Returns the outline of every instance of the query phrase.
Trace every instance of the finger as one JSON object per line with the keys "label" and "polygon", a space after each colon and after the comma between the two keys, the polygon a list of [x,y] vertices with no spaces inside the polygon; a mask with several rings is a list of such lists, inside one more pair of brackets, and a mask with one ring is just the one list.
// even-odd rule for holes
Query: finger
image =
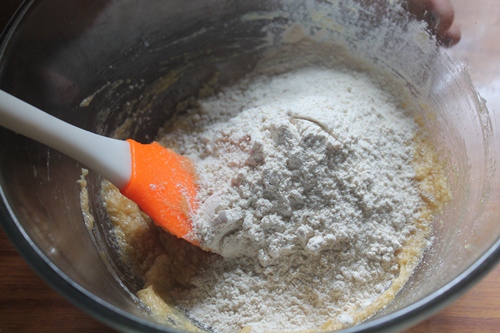
{"label": "finger", "polygon": [[417,18],[415,19],[426,21],[430,30],[435,33],[445,33],[454,21],[454,12],[453,8],[448,0],[408,0],[406,4],[407,10]]}
{"label": "finger", "polygon": [[438,40],[439,43],[446,47],[450,47],[456,44],[460,41],[461,37],[461,32],[459,28],[456,24],[453,24],[448,30],[443,33],[436,36]]}
{"label": "finger", "polygon": [[454,11],[452,6],[449,0],[432,0],[431,3],[431,11],[437,16],[437,20],[432,28],[436,31],[437,34],[443,34],[452,26],[454,19]]}

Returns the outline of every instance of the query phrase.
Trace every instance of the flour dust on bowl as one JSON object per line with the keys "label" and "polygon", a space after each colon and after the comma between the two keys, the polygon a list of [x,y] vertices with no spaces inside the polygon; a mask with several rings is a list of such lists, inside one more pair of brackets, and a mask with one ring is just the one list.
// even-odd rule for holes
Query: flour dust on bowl
{"label": "flour dust on bowl", "polygon": [[[94,173],[82,173],[82,165],[55,151],[1,129],[2,140],[16,143],[1,149],[2,226],[29,263],[57,290],[93,316],[120,330],[141,332],[202,331],[224,332],[253,331],[343,330],[352,332],[401,330],[430,315],[466,290],[498,260],[500,230],[493,207],[498,178],[496,169],[497,126],[472,86],[464,68],[454,63],[425,31],[425,25],[414,21],[397,5],[371,7],[362,1],[261,1],[230,3],[202,1],[101,2],[76,9],[59,0],[24,4],[2,40],[0,88],[68,122],[97,133],[121,139],[130,137],[142,143],[157,140],[194,160],[198,176],[200,215],[193,214],[194,236],[212,254],[159,230],[136,206],[119,194],[118,190]],[[60,29],[64,22],[72,22],[71,29]]]}

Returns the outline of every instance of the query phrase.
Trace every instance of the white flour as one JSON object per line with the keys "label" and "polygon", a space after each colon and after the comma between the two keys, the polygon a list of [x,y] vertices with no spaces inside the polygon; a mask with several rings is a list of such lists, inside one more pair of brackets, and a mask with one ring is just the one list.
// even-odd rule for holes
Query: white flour
{"label": "white flour", "polygon": [[195,219],[195,236],[203,240],[203,245],[219,253],[224,257],[212,256],[200,273],[190,281],[192,288],[178,288],[172,294],[177,303],[201,326],[217,332],[234,332],[248,325],[256,331],[313,329],[330,319],[346,325],[351,325],[356,314],[379,297],[399,274],[397,254],[413,231],[413,224],[423,204],[414,180],[412,140],[418,127],[392,96],[373,82],[369,75],[345,69],[305,68],[272,77],[263,76],[245,80],[214,97],[201,102],[201,106],[160,133],[161,143],[194,160],[198,168],[200,189],[199,196],[204,205]]}

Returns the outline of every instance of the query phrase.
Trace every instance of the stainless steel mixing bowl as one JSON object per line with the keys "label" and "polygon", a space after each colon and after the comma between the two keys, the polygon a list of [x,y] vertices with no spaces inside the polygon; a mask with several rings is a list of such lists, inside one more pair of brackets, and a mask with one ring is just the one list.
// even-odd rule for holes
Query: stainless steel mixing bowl
{"label": "stainless steel mixing bowl", "polygon": [[[365,323],[344,331],[349,332],[398,331],[421,321],[459,296],[492,268],[500,257],[500,229],[498,204],[499,177],[498,173],[499,123],[491,110],[499,110],[497,101],[491,99],[489,112],[483,101],[472,88],[466,72],[450,65],[446,53],[442,49],[409,44],[395,36],[380,39],[375,34],[379,25],[388,23],[369,11],[351,14],[360,1],[332,1],[345,11],[340,16],[329,12],[326,1],[268,1],[158,0],[84,1],[43,0],[25,2],[2,37],[0,49],[0,88],[72,124],[106,135],[115,135],[118,128],[138,140],[149,141],[180,104],[186,104],[215,76],[221,86],[249,72],[263,55],[277,45],[267,35],[270,28],[279,30],[297,20],[306,20],[317,25],[314,15],[296,17],[293,13],[304,9],[313,14],[315,6],[323,6],[323,28],[327,27],[328,33],[343,38],[353,51],[367,54],[388,70],[406,79],[416,98],[426,101],[426,110],[433,110],[433,115],[424,114],[426,126],[436,142],[446,167],[453,198],[436,220],[433,234],[434,242],[409,282],[390,305]],[[130,332],[170,332],[175,330],[153,322],[134,294],[140,287],[140,283],[119,260],[116,245],[108,233],[112,227],[99,200],[100,177],[89,174],[90,209],[96,220],[91,232],[85,227],[80,204],[80,189],[78,183],[82,166],[58,152],[0,128],[0,164],[1,224],[19,251],[34,269],[54,288],[85,311],[118,330]],[[474,39],[457,48],[453,56],[463,60],[478,40]],[[361,27],[356,35],[337,28],[353,21]],[[372,41],[373,48],[360,48],[360,41]],[[485,94],[491,93],[488,83],[480,82]],[[489,71],[500,75],[499,66],[492,64]],[[405,26],[407,18],[402,15],[397,24]]]}

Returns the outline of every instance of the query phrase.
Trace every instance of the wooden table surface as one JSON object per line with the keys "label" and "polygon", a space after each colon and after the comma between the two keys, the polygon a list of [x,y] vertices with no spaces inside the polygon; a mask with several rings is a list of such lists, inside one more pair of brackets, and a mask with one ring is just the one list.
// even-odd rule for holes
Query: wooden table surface
{"label": "wooden table surface", "polygon": [[[0,228],[0,333],[41,332],[95,332],[110,333],[115,331],[107,327],[72,305],[53,290],[37,276],[19,255],[7,238],[4,232]],[[450,332],[457,333],[500,332],[500,266],[495,269],[483,280],[467,293],[450,306],[433,317],[411,329],[405,333],[413,333],[434,332],[439,333]],[[478,23],[470,20],[470,16],[474,11],[474,1],[464,0],[451,0],[457,11],[457,21],[461,26]],[[0,7],[0,29],[11,14],[19,0],[2,0]],[[492,2],[492,18],[496,21],[499,28],[494,35],[498,36],[500,29],[500,0],[487,0]],[[496,57],[500,54],[499,45],[489,51]]]}

